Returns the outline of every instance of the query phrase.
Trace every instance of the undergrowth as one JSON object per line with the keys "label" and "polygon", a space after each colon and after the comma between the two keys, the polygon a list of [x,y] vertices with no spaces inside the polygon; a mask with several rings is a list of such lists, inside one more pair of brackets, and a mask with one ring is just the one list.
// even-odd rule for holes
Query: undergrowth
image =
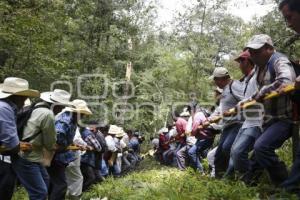
{"label": "undergrowth", "polygon": [[[88,191],[83,194],[82,200],[88,200],[92,199],[96,200],[106,198],[109,200],[191,200],[205,199],[210,200],[242,200],[247,199],[251,200],[266,199],[296,199],[296,197],[286,193],[283,191],[272,187],[266,174],[261,178],[260,183],[257,187],[249,187],[240,181],[224,180],[218,180],[211,178],[207,175],[202,175],[190,169],[183,171],[174,168],[163,166],[158,163],[151,157],[146,157],[140,164],[135,171],[127,175],[117,179],[109,178],[103,183],[95,185]],[[280,158],[290,165],[291,163],[291,142],[289,141],[277,152],[280,156]],[[26,193],[24,190],[19,188],[15,194],[13,200],[27,200],[28,198]],[[207,162],[204,162],[204,166],[207,171]]]}

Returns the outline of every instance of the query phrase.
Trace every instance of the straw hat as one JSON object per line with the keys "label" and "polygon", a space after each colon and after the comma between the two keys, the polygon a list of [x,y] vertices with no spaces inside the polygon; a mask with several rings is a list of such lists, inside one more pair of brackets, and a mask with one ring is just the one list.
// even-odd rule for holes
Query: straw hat
{"label": "straw hat", "polygon": [[71,105],[70,98],[71,98],[71,94],[68,92],[64,90],[59,89],[55,89],[54,91],[45,92],[41,93],[41,97],[40,98],[45,101],[51,103],[56,103],[66,105]]}
{"label": "straw hat", "polygon": [[0,83],[0,99],[6,98],[13,95],[23,96],[32,97],[39,97],[40,95],[39,91],[35,90],[29,89],[29,84],[27,80],[21,78],[13,77],[7,77],[1,85]]}
{"label": "straw hat", "polygon": [[92,113],[90,109],[89,109],[87,104],[86,101],[80,99],[76,99],[71,102],[71,103],[74,107],[75,108],[70,107],[66,107],[65,110],[66,111],[67,111],[83,114],[88,115],[92,115]]}
{"label": "straw hat", "polygon": [[125,131],[122,129],[124,128],[118,127],[120,129],[118,134],[116,134],[116,137],[120,138],[126,135]]}
{"label": "straw hat", "polygon": [[109,129],[108,134],[115,135],[119,134],[120,132],[120,128],[118,126],[114,125],[110,125]]}

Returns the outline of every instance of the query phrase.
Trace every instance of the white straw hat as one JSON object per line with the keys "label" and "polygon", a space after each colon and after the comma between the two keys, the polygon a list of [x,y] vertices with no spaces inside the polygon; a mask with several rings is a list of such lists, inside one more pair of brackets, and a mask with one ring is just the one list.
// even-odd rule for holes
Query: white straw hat
{"label": "white straw hat", "polygon": [[23,96],[32,97],[39,97],[40,95],[39,91],[35,90],[29,89],[29,84],[27,80],[21,78],[13,77],[7,77],[1,85],[0,83],[0,99],[6,98],[13,95]]}
{"label": "white straw hat", "polygon": [[120,128],[118,126],[114,125],[110,125],[109,129],[108,134],[116,135],[120,133]]}
{"label": "white straw hat", "polygon": [[40,98],[45,101],[51,103],[57,103],[65,105],[71,105],[70,98],[71,98],[71,94],[68,92],[64,90],[58,89],[53,90],[55,91],[49,92],[45,92],[41,93],[41,97]]}
{"label": "white straw hat", "polygon": [[72,101],[71,104],[72,106],[73,104],[74,108],[70,107],[66,107],[65,110],[66,111],[74,112],[87,115],[92,115],[92,113],[90,109],[89,109],[87,104],[86,101],[80,99],[76,99]]}
{"label": "white straw hat", "polygon": [[120,130],[118,134],[117,133],[116,137],[120,138],[126,135],[126,134],[123,128],[119,127],[118,127]]}

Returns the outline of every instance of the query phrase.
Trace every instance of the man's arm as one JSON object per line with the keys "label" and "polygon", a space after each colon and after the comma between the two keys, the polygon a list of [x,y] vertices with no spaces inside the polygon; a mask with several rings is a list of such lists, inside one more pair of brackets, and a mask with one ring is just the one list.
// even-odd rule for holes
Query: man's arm
{"label": "man's arm", "polygon": [[271,84],[264,86],[263,86],[256,96],[255,99],[260,99],[269,93],[276,90],[283,84],[290,84],[294,82],[295,80],[295,72],[291,63],[287,58],[283,57],[280,57],[274,64],[274,68],[276,75],[275,81]]}

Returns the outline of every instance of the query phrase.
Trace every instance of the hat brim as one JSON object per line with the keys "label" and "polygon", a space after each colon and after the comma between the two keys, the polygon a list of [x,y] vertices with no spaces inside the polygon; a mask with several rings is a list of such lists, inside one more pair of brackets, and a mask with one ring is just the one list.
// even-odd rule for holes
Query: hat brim
{"label": "hat brim", "polygon": [[248,45],[244,48],[257,49],[259,49],[265,45],[265,43],[262,44],[262,43],[257,44],[259,43],[253,43],[251,44],[246,44]]}
{"label": "hat brim", "polygon": [[117,135],[119,133],[113,132],[108,132],[108,134],[113,135]]}
{"label": "hat brim", "polygon": [[84,109],[79,109],[68,107],[67,108],[66,106],[65,111],[73,112],[86,115],[92,115],[92,113],[88,108]]}
{"label": "hat brim", "polygon": [[69,106],[73,104],[71,102],[63,101],[53,101],[51,98],[51,93],[53,92],[43,92],[42,94],[41,92],[40,99],[43,99],[41,100],[45,101],[49,103],[53,103],[60,104],[65,106]]}
{"label": "hat brim", "polygon": [[7,93],[3,93],[5,92],[0,91],[0,99],[3,99],[13,95],[14,94]]}
{"label": "hat brim", "polygon": [[121,137],[125,136],[125,133],[121,133],[123,134],[116,134],[116,137]]}
{"label": "hat brim", "polygon": [[229,76],[229,74],[224,75],[216,76],[213,75],[209,77],[209,80],[214,80],[216,78],[223,78]]}
{"label": "hat brim", "polygon": [[240,56],[236,58],[235,57],[234,61],[239,62],[239,60],[243,57]]}
{"label": "hat brim", "polygon": [[45,101],[49,103],[56,103],[50,99],[51,93],[52,92],[43,92],[42,94],[41,92],[40,99],[43,99],[41,100]]}
{"label": "hat brim", "polygon": [[0,99],[6,98],[13,95],[19,96],[32,97],[38,97],[40,96],[40,92],[36,90],[35,90],[27,89],[29,90],[24,90],[11,93],[3,92],[4,91],[0,90]]}

